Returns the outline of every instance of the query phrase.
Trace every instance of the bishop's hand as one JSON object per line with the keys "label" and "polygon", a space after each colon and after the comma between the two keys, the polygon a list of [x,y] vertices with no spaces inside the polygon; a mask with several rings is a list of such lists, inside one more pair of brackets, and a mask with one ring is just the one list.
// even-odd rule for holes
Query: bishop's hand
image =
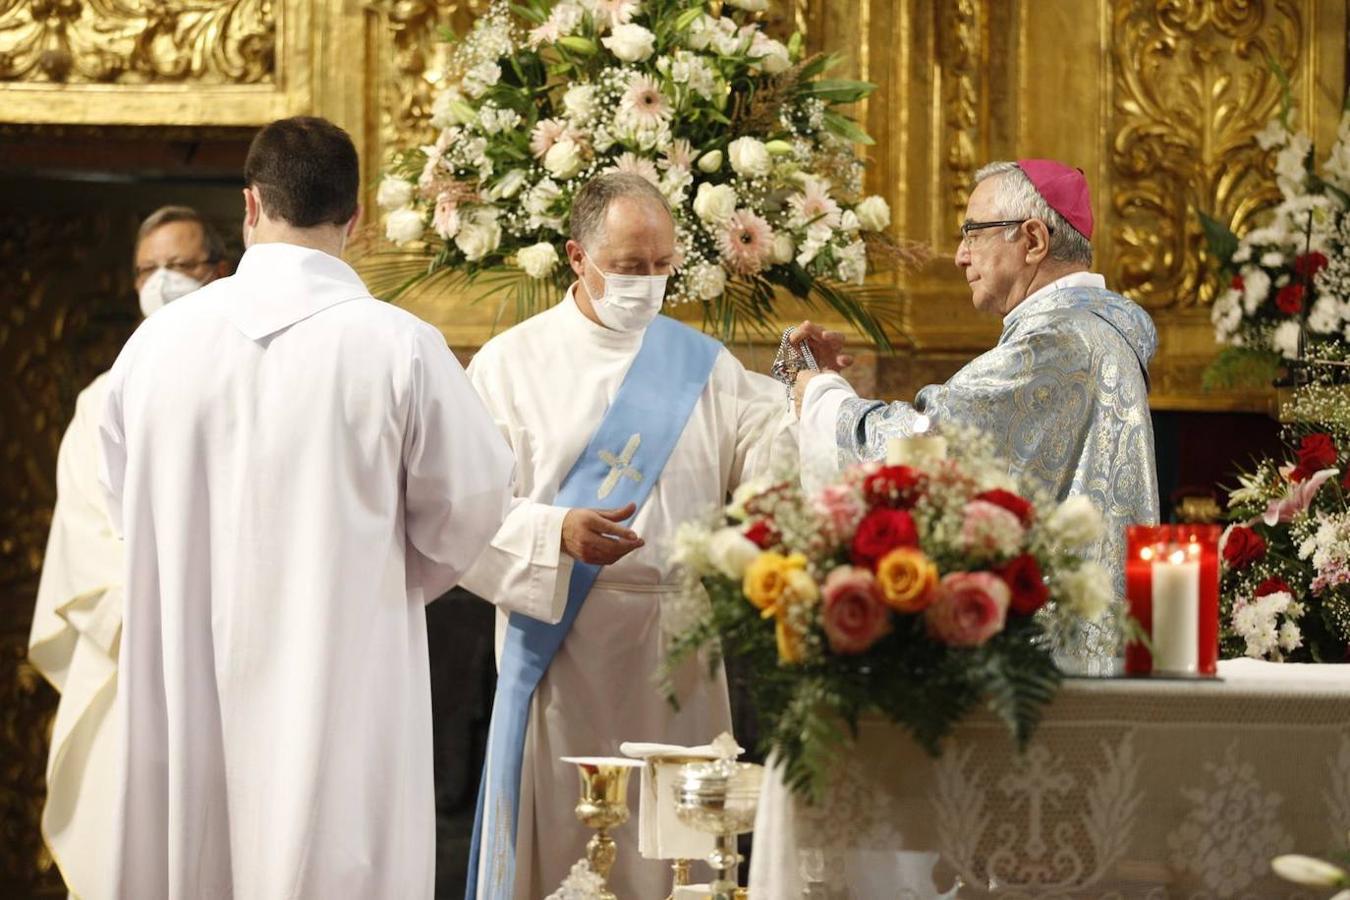
{"label": "bishop's hand", "polygon": [[567,512],[563,520],[561,544],[563,552],[584,563],[598,565],[610,565],[644,545],[644,541],[634,532],[619,523],[632,516],[636,510],[635,504],[630,503],[622,508],[608,509],[573,508]]}
{"label": "bishop's hand", "polygon": [[842,352],[844,348],[844,337],[840,332],[828,331],[806,319],[793,330],[788,340],[796,348],[800,349],[804,343],[808,346],[820,370],[842,371],[853,363],[853,357]]}

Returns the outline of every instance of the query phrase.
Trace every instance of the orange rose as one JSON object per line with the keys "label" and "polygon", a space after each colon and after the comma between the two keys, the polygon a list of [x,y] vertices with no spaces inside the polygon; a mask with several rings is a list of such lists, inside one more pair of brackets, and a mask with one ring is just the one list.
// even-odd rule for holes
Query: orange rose
{"label": "orange rose", "polygon": [[938,581],[938,570],[935,564],[917,549],[910,547],[899,547],[884,555],[878,563],[876,576],[883,600],[890,608],[901,613],[915,613],[923,611],[933,601]]}
{"label": "orange rose", "polygon": [[804,569],[807,561],[800,553],[787,556],[774,552],[765,552],[756,558],[746,570],[743,581],[743,591],[749,601],[758,609],[770,612],[777,608],[781,596],[788,585],[791,571]]}

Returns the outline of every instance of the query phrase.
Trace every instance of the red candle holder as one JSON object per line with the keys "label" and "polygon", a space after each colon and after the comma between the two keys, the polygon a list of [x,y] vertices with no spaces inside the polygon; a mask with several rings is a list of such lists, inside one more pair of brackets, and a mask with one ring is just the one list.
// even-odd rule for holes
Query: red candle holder
{"label": "red candle holder", "polygon": [[[1179,549],[1186,551],[1186,557],[1199,561],[1199,582],[1197,675],[1213,677],[1217,674],[1218,645],[1219,581],[1218,544],[1222,528],[1216,525],[1183,524],[1179,525],[1132,525],[1126,527],[1126,554],[1125,567],[1126,595],[1129,612],[1146,634],[1153,637],[1153,564]],[[1129,675],[1147,675],[1153,673],[1153,659],[1147,647],[1140,641],[1129,641],[1126,646],[1125,669]]]}

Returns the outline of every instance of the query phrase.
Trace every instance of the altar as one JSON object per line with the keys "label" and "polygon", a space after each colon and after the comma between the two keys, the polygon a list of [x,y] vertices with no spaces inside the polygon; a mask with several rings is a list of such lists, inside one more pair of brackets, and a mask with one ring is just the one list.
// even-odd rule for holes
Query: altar
{"label": "altar", "polygon": [[1350,666],[1281,665],[1242,659],[1220,663],[1220,680],[1069,679],[1051,705],[1025,753],[1019,755],[1004,724],[984,712],[960,724],[935,760],[891,723],[865,719],[823,804],[812,808],[793,795],[771,768],[761,796],[751,861],[750,894],[762,898],[915,898],[941,896],[1248,897],[1304,897],[1310,894],[1271,875],[1270,859],[1283,853],[1326,854],[1345,851],[1350,836]]}

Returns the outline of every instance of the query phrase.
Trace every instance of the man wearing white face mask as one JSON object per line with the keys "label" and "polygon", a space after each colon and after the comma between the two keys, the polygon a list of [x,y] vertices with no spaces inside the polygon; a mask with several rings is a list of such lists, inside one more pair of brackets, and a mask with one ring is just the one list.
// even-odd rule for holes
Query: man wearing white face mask
{"label": "man wearing white face mask", "polygon": [[[665,634],[674,628],[680,577],[671,559],[676,527],[709,511],[752,474],[795,462],[795,426],[775,381],[746,371],[722,345],[658,313],[676,260],[674,223],[663,196],[639,176],[609,173],[587,182],[574,198],[566,255],[577,280],[560,303],[489,341],[472,361],[468,374],[518,458],[516,498],[506,521],[462,585],[497,605],[499,676],[466,895],[481,900],[536,900],[557,888],[590,836],[574,814],[576,767],[558,761],[564,755],[615,755],[622,740],[701,745],[731,726],[725,680],[708,680],[702,667],[691,663],[678,678],[682,708],[673,712],[653,681],[664,659]],[[636,826],[615,833],[620,850],[609,884],[619,897],[665,897],[669,872],[638,857]]]}
{"label": "man wearing white face mask", "polygon": [[[89,897],[99,883],[111,850],[110,826],[113,816],[114,752],[121,729],[111,711],[116,692],[123,607],[123,553],[98,482],[98,426],[107,394],[108,375],[104,372],[79,394],[74,416],[61,442],[57,466],[57,494],[30,635],[29,660],[61,694],[51,740],[46,776],[47,795],[42,822],[43,834],[72,895]],[[135,282],[144,316],[228,273],[224,245],[217,231],[193,208],[168,205],[155,211],[140,225],[134,253]]]}

